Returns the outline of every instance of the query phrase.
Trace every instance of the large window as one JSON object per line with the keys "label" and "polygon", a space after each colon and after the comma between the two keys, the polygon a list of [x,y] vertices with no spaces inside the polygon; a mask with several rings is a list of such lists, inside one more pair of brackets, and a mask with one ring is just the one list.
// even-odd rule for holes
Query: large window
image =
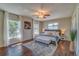
{"label": "large window", "polygon": [[33,21],[33,37],[34,37],[39,34],[39,22],[37,21]]}
{"label": "large window", "polygon": [[12,20],[8,20],[8,39],[17,38],[21,38],[21,33],[20,28],[21,24],[20,26],[20,21]]}
{"label": "large window", "polygon": [[49,29],[54,29],[54,30],[58,29],[58,25],[60,24],[57,23],[49,23],[47,27]]}

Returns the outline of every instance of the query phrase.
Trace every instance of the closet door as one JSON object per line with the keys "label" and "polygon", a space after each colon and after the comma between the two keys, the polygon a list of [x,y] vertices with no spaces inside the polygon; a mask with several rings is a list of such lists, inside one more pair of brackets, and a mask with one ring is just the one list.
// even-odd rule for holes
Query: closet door
{"label": "closet door", "polygon": [[3,31],[4,19],[4,12],[0,10],[0,47],[3,47],[4,45],[3,35]]}

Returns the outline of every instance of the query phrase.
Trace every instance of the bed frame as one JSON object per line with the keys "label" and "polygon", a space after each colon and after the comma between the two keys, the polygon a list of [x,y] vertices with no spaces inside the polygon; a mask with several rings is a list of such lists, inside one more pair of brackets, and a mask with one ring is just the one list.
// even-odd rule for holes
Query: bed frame
{"label": "bed frame", "polygon": [[59,32],[60,37],[61,35],[61,30],[53,30],[45,29],[45,31],[55,32]]}

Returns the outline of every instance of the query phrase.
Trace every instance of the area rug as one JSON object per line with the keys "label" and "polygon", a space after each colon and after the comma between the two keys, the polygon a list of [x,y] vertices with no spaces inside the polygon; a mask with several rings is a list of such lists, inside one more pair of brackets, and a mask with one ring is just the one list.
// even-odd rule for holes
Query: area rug
{"label": "area rug", "polygon": [[37,42],[33,41],[23,44],[24,47],[28,48],[32,51],[32,55],[35,56],[52,56],[54,53],[57,47],[55,45],[51,44],[49,45]]}

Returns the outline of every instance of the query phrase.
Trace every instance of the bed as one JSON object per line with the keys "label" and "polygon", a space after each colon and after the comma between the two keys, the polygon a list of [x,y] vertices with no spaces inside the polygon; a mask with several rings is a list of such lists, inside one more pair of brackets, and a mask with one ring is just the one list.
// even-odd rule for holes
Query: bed
{"label": "bed", "polygon": [[57,44],[57,43],[61,38],[61,31],[59,30],[45,30],[45,32],[40,34],[41,35],[36,36],[35,39],[35,40],[46,44],[51,44],[49,43],[55,42],[56,46]]}
{"label": "bed", "polygon": [[[57,47],[57,42],[59,41],[60,38],[60,36],[58,36],[60,32],[59,32],[59,30],[51,30],[50,32],[49,30],[45,30],[45,33],[42,33],[34,38],[35,38],[33,41],[23,44],[24,47],[29,48],[32,51],[32,54],[33,56],[52,56],[56,50]],[[46,34],[49,33],[49,32],[53,33],[54,34],[55,33],[55,35],[53,35],[51,34],[51,35]],[[50,43],[54,41],[56,43],[56,45]],[[46,32],[48,32],[46,33]],[[58,35],[57,35],[58,34]]]}

